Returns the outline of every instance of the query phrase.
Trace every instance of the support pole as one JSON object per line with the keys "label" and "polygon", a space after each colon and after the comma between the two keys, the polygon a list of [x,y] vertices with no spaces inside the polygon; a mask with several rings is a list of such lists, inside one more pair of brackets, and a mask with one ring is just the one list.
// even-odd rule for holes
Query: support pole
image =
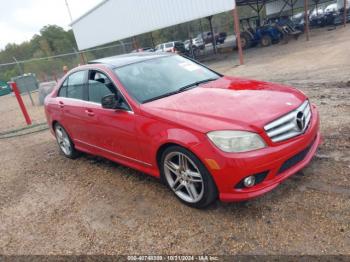
{"label": "support pole", "polygon": [[193,47],[193,41],[192,37],[191,28],[190,22],[188,22],[187,25],[187,30],[189,41],[190,41],[189,46],[190,55],[194,60],[195,58]]}
{"label": "support pole", "polygon": [[[124,55],[126,52],[127,54],[126,49],[124,42],[121,40],[117,41],[120,42],[120,43],[122,47]],[[119,53],[119,48],[118,51]]]}
{"label": "support pole", "polygon": [[81,63],[81,58],[77,50],[73,47],[73,50],[76,56],[78,63],[79,66]]}
{"label": "support pole", "polygon": [[217,52],[216,39],[213,28],[212,21],[213,16],[210,16],[206,18],[209,20],[210,29],[212,37],[212,43],[214,51],[214,54],[217,54]]}
{"label": "support pole", "polygon": [[309,41],[309,26],[308,11],[308,0],[304,0],[304,13],[305,27],[306,41]]}
{"label": "support pole", "polygon": [[[202,40],[203,38],[203,28],[202,21],[203,20],[199,19],[200,29]],[[204,42],[204,44],[205,44],[205,43]]]}
{"label": "support pole", "polygon": [[237,9],[237,5],[233,10],[234,29],[236,36],[238,51],[239,55],[240,65],[242,65],[244,64],[244,60],[243,55],[241,42],[240,33],[239,19]]}
{"label": "support pole", "polygon": [[32,122],[25,106],[19,91],[15,82],[10,82],[9,84],[11,85],[12,89],[12,90],[15,94],[15,95],[20,107],[26,121],[27,125],[31,125],[32,123]]}
{"label": "support pole", "polygon": [[257,10],[256,8],[257,12],[258,20],[257,20],[259,24],[258,23],[259,28],[261,25],[260,17],[260,13],[259,0],[256,0],[256,4]]}
{"label": "support pole", "polygon": [[150,35],[152,44],[152,48],[155,49],[155,44],[152,32],[150,32]]}
{"label": "support pole", "polygon": [[139,47],[140,49],[138,40],[135,35],[134,37],[133,35],[133,45],[134,51],[135,49],[137,53],[138,52],[141,51],[139,49]]}
{"label": "support pole", "polygon": [[85,63],[86,65],[86,60],[85,56],[83,52],[80,52],[81,63],[84,65]]}
{"label": "support pole", "polygon": [[[20,64],[16,58],[17,57],[13,57],[13,58],[17,65],[19,70],[20,75],[23,76],[24,74],[24,73],[21,66],[20,65]],[[27,86],[25,84],[25,88],[27,92],[27,94],[28,94],[32,104],[33,107],[35,104],[30,92]]]}
{"label": "support pole", "polygon": [[347,20],[347,0],[344,0],[344,14],[343,12],[344,18],[343,17],[344,28],[346,26]]}

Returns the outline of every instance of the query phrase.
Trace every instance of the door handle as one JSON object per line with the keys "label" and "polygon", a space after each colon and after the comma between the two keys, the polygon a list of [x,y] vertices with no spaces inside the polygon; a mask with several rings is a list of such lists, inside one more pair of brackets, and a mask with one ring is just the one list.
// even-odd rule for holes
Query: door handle
{"label": "door handle", "polygon": [[61,101],[59,101],[59,105],[61,109],[62,108],[64,107],[64,103]]}
{"label": "door handle", "polygon": [[85,112],[88,116],[94,116],[95,115],[93,111],[89,109],[86,109]]}

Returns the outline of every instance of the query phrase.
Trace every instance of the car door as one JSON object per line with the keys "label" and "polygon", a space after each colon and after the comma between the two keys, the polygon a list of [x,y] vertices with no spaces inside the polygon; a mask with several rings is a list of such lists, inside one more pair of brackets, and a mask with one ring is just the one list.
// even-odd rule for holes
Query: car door
{"label": "car door", "polygon": [[[122,158],[125,160],[136,160],[140,159],[140,153],[138,140],[136,135],[135,124],[135,116],[132,110],[118,90],[116,86],[107,75],[107,74],[99,70],[90,70],[88,74],[87,91],[88,89],[88,99],[89,103],[86,104],[85,110],[91,114],[91,117],[88,119],[86,127],[86,132],[88,132],[88,137],[86,141],[89,145],[103,152],[104,154]],[[123,101],[125,109],[121,109],[115,110],[102,108],[101,101],[104,96],[119,93],[119,95]]]}
{"label": "car door", "polygon": [[68,132],[73,140],[82,140],[86,135],[84,124],[86,116],[84,109],[84,105],[85,89],[86,85],[87,69],[82,71],[78,71],[73,73],[67,77],[60,89],[57,97],[59,109],[61,111],[61,115],[60,122]]}

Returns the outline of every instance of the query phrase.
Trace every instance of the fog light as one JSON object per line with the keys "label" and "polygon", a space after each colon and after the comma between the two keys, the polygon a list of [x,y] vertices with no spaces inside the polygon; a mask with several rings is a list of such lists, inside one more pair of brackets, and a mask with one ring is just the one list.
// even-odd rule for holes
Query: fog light
{"label": "fog light", "polygon": [[253,176],[249,176],[245,178],[244,181],[244,186],[246,187],[250,187],[254,186],[255,182],[255,177]]}

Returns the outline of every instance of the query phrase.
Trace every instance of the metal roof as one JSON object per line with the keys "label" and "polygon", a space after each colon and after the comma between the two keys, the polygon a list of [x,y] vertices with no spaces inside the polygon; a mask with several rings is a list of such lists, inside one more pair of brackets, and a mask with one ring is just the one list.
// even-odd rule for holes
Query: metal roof
{"label": "metal roof", "polygon": [[76,20],[71,24],[79,49],[85,49],[105,44],[141,34],[179,24],[231,10],[235,8],[235,0],[106,0]]}
{"label": "metal roof", "polygon": [[89,64],[105,64],[110,65],[114,67],[121,67],[127,65],[136,63],[153,59],[158,58],[171,56],[175,55],[171,53],[155,52],[140,52],[138,53],[131,53],[127,54],[108,57],[91,61],[89,61]]}

